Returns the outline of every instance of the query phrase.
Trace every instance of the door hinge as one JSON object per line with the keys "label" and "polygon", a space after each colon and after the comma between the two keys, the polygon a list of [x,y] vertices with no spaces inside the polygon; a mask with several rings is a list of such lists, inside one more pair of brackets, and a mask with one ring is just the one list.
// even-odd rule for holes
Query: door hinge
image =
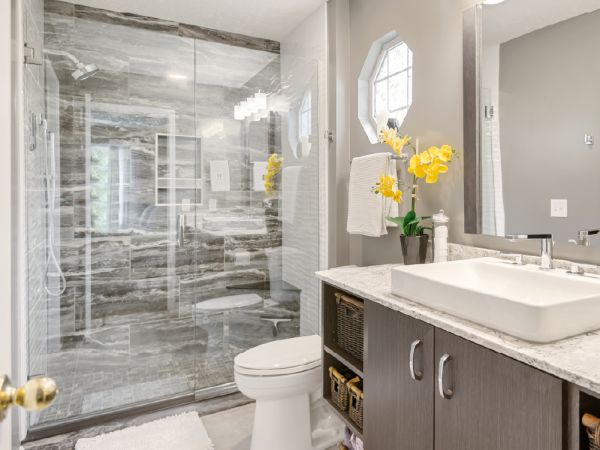
{"label": "door hinge", "polygon": [[41,41],[35,41],[31,42],[24,42],[24,63],[34,65],[43,65],[43,54],[42,45]]}
{"label": "door hinge", "polygon": [[329,143],[333,143],[335,140],[334,133],[331,131],[325,131],[324,136],[324,137]]}

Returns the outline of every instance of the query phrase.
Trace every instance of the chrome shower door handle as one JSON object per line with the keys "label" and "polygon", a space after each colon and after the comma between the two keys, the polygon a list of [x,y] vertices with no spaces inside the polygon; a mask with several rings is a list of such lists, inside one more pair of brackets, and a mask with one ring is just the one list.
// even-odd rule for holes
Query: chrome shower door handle
{"label": "chrome shower door handle", "polygon": [[446,353],[441,357],[439,362],[438,377],[438,388],[439,394],[442,398],[446,399],[450,399],[454,395],[454,391],[452,387],[446,387],[445,378],[446,367],[449,362],[453,360],[452,356]]}
{"label": "chrome shower door handle", "polygon": [[185,233],[185,225],[186,219],[185,214],[179,214],[177,217],[177,241],[178,247],[183,247],[184,245]]}
{"label": "chrome shower door handle", "polygon": [[416,381],[422,380],[423,376],[423,370],[415,370],[415,354],[418,348],[422,346],[423,343],[422,340],[416,339],[418,340],[413,341],[411,345],[410,351],[409,364],[410,374],[412,379]]}

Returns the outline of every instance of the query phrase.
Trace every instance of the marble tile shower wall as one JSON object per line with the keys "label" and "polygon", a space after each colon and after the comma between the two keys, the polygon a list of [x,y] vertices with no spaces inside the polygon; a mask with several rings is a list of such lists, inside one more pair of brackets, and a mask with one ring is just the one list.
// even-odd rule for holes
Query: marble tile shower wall
{"label": "marble tile shower wall", "polygon": [[[63,378],[63,398],[40,420],[53,421],[141,400],[150,391],[166,394],[232,381],[232,353],[273,339],[271,317],[292,319],[280,325],[280,338],[299,334],[299,299],[297,291],[286,292],[284,302],[272,300],[266,280],[281,278],[281,261],[270,257],[272,250],[282,246],[282,229],[278,199],[265,205],[265,193],[252,190],[253,162],[266,160],[270,151],[281,148],[280,122],[275,115],[249,125],[233,120],[233,105],[259,90],[270,92],[280,88],[279,46],[276,42],[48,0],[45,4],[44,48],[69,51],[87,64],[96,63],[102,70],[94,77],[78,83],[71,78],[72,64],[65,58],[50,56],[46,64],[60,80],[59,110],[60,114],[60,261],[67,280],[67,290],[60,298],[59,332],[62,351],[52,356],[50,374]],[[202,192],[188,216],[184,246],[177,246],[175,218],[180,208],[155,205],[155,142],[157,133],[200,136],[202,161]],[[233,293],[256,293],[265,299],[264,307],[235,315],[231,323],[231,354],[223,354],[220,317],[202,325],[193,315],[193,303]],[[221,193],[211,191],[210,160],[229,160],[230,190]],[[77,374],[67,362],[77,350]],[[256,286],[241,289],[247,283]]]}

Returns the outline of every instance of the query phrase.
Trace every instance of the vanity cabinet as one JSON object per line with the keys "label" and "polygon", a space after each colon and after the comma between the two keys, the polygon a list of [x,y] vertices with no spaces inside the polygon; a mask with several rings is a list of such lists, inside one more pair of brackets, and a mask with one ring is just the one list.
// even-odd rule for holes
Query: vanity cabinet
{"label": "vanity cabinet", "polygon": [[364,372],[365,400],[364,437],[367,450],[490,450],[563,450],[563,382],[552,376],[415,319],[368,300],[365,305],[366,351]]}
{"label": "vanity cabinet", "polygon": [[[365,373],[364,434],[368,449],[377,450],[398,449],[398,443],[403,443],[403,448],[414,450],[433,450],[434,407],[433,403],[434,387],[434,362],[432,357],[434,350],[434,327],[401,314],[373,302],[367,301],[365,307],[366,343]],[[413,362],[412,372],[410,366],[411,356]]]}
{"label": "vanity cabinet", "polygon": [[[531,367],[437,328],[435,334],[436,388],[435,401],[435,428],[436,450],[563,450],[563,381]],[[439,363],[445,354],[450,356],[443,374],[442,386],[438,384]],[[453,391],[447,398],[442,398],[441,389]],[[371,450],[379,448],[370,446]]]}

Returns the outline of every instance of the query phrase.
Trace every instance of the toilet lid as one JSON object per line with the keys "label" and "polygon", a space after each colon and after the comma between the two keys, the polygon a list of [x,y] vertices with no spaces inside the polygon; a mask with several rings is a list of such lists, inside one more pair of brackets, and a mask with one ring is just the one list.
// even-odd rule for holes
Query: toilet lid
{"label": "toilet lid", "polygon": [[236,356],[234,361],[236,370],[241,373],[260,375],[276,375],[296,373],[311,369],[317,367],[321,364],[321,337],[315,335],[275,341],[260,345]]}

